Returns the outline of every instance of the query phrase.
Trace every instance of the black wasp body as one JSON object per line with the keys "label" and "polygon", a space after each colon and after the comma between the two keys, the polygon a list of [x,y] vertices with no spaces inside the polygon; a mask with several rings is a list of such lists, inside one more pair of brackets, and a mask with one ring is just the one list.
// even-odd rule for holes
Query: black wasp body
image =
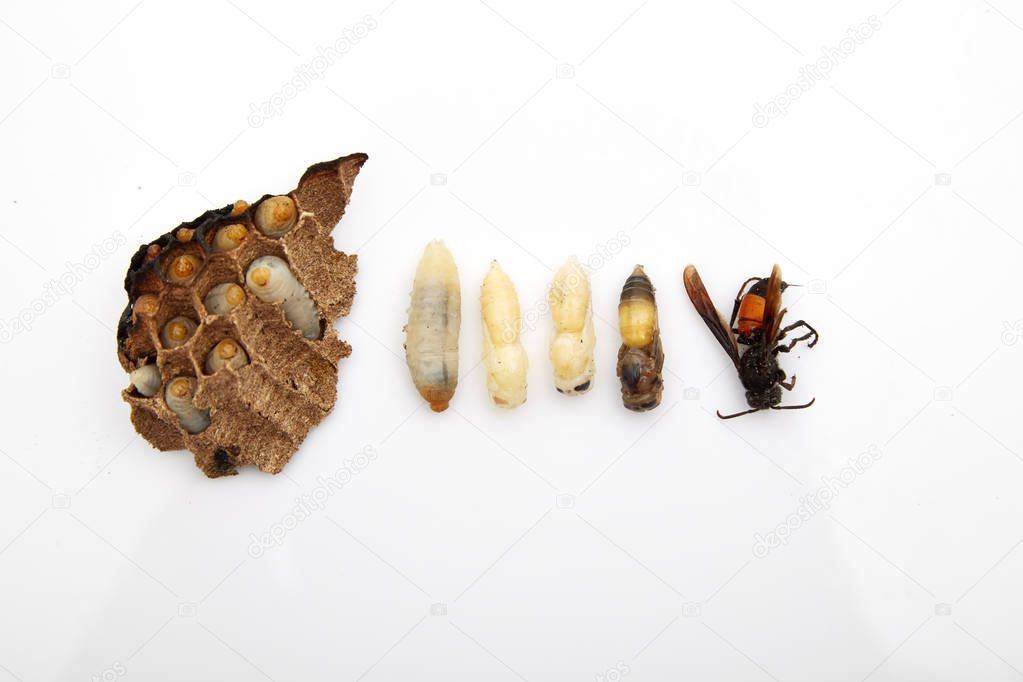
{"label": "black wasp body", "polygon": [[[781,306],[781,294],[789,285],[782,281],[780,268],[775,265],[769,278],[753,277],[744,282],[735,300],[731,319],[727,325],[712,303],[699,275],[694,266],[690,265],[685,268],[683,276],[685,288],[694,306],[717,340],[732,360],[746,391],[746,400],[750,409],[725,416],[718,412],[720,418],[727,419],[766,409],[802,409],[814,404],[814,399],[803,405],[781,406],[782,389],[791,391],[795,385],[795,375],[789,382],[778,362],[777,354],[790,352],[799,341],[809,340],[807,347],[815,346],[818,339],[817,331],[802,319],[781,329],[781,321],[786,312]],[[779,343],[790,332],[800,328],[807,332],[792,339],[786,344]],[[753,286],[744,294],[744,289],[752,282]],[[747,347],[740,353],[739,342]],[[739,325],[733,329],[737,317]]]}

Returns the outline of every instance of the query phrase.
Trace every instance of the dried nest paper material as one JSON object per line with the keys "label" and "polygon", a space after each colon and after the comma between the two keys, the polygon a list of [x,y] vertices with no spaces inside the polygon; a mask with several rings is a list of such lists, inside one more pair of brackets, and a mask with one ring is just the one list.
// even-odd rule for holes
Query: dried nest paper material
{"label": "dried nest paper material", "polygon": [[331,233],[349,202],[355,178],[368,156],[355,154],[309,167],[292,193],[276,196],[267,195],[251,206],[243,201],[207,213],[140,247],[132,259],[124,282],[129,300],[117,329],[118,358],[131,384],[121,394],[131,408],[131,420],[137,431],[159,450],[190,449],[198,466],[209,478],[235,474],[240,466],[251,464],[269,473],[279,473],[307,435],[334,407],[337,391],[337,364],[351,353],[350,346],[338,338],[332,323],[350,310],[355,293],[356,257],[335,250]]}

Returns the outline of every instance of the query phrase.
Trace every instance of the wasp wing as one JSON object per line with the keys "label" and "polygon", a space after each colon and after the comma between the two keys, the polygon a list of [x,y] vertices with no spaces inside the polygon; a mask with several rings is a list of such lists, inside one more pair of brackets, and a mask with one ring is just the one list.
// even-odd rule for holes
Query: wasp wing
{"label": "wasp wing", "polygon": [[683,282],[688,295],[698,313],[703,319],[716,339],[737,367],[739,363],[739,349],[735,338],[729,326],[723,319],[713,304],[697,271],[693,265],[687,265],[683,274]]}
{"label": "wasp wing", "polygon": [[772,269],[771,275],[769,279],[765,299],[765,305],[763,323],[763,337],[768,348],[772,348],[776,340],[784,312],[781,308],[783,283],[780,266],[775,264]]}

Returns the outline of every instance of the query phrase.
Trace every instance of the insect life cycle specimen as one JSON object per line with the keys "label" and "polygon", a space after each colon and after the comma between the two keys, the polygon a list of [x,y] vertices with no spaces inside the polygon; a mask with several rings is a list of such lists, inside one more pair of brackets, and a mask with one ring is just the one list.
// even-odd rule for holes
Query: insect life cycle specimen
{"label": "insect life cycle specimen", "polygon": [[457,268],[451,253],[441,241],[435,240],[427,245],[417,267],[413,283],[405,333],[406,360],[413,383],[420,394],[435,413],[446,410],[457,388],[459,360],[458,356],[461,310],[460,288]]}
{"label": "insect life cycle specimen", "polygon": [[623,286],[618,309],[619,328],[623,342],[618,353],[617,374],[620,379],[623,403],[626,408],[640,412],[654,409],[660,404],[663,390],[662,372],[664,357],[659,330],[657,309],[653,286],[641,265],[637,265]]}
{"label": "insect life cycle specimen", "polygon": [[515,288],[511,280],[495,259],[481,286],[480,300],[483,324],[483,360],[487,375],[487,388],[493,403],[501,408],[513,409],[525,402],[528,365],[526,353],[520,339],[520,306]]}
{"label": "insect life cycle specimen", "polygon": [[[777,357],[779,353],[788,353],[801,341],[809,341],[806,347],[813,348],[819,339],[815,329],[802,319],[785,327],[780,326],[787,309],[781,309],[782,293],[789,285],[783,281],[780,266],[774,265],[769,278],[753,277],[744,282],[736,297],[731,319],[727,324],[714,306],[694,265],[687,265],[683,273],[683,280],[686,291],[696,310],[735,366],[746,393],[746,400],[750,409],[727,415],[717,414],[722,419],[729,419],[766,409],[779,410],[803,409],[813,405],[815,398],[804,404],[781,406],[782,388],[790,392],[795,386],[796,376],[786,382],[786,373],[780,368]],[[803,334],[792,339],[786,344],[779,343],[790,333],[799,329],[807,330]],[[739,342],[747,347],[740,353]],[[739,325],[733,329],[737,316]],[[744,293],[747,286],[752,283],[752,287]]]}

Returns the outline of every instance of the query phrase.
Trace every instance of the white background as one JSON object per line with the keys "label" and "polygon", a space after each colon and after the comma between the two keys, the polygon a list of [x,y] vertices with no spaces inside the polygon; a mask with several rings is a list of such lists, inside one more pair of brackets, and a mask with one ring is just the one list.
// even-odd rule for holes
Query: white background
{"label": "white background", "polygon": [[[129,2],[3,3],[0,20],[4,86],[0,95],[0,251],[4,274],[0,477],[0,680],[619,680],[787,680],[1008,680],[1023,677],[1023,522],[1020,412],[1023,137],[1023,7],[1009,0],[824,2],[542,2],[369,0],[349,3]],[[358,151],[370,154],[335,237],[338,248],[359,254],[358,295],[351,315],[338,323],[355,352],[341,364],[339,402],[279,477],[248,469],[226,480],[204,479],[187,452],[158,453],[134,433],[118,393],[127,383],[115,357],[114,326],[126,301],[120,282],[135,247],[211,207],[291,189],[309,164]],[[570,254],[589,259],[614,239],[616,252],[593,268],[598,373],[592,393],[573,400],[555,394],[546,357],[550,318],[540,315],[523,333],[531,361],[529,402],[510,414],[490,406],[479,366],[478,283],[495,256],[516,282],[524,311],[539,311],[554,269]],[[791,319],[806,318],[822,332],[817,348],[781,358],[800,383],[788,401],[818,400],[812,410],[717,421],[712,411],[743,409],[743,394],[727,361],[685,299],[679,275],[685,262],[698,264],[713,298],[725,308],[742,280],[780,263],[789,281],[808,285],[786,293]],[[431,415],[411,386],[400,348],[412,272],[425,242],[443,237],[459,263],[463,290],[462,379],[450,411]],[[621,408],[615,372],[617,291],[635,263],[643,263],[658,289],[666,362],[664,404],[639,416]],[[762,128],[751,117],[873,14],[880,27]],[[787,543],[757,557],[754,537],[773,532],[856,457],[874,447],[878,460],[839,489],[829,508],[792,521]],[[250,115],[348,31],[364,35],[315,81],[263,121]],[[368,446],[377,456],[311,516],[293,525],[295,503]],[[281,546],[251,549],[254,538],[288,523]],[[54,297],[45,291],[72,267],[74,286]],[[121,245],[95,257],[104,239]]]}

